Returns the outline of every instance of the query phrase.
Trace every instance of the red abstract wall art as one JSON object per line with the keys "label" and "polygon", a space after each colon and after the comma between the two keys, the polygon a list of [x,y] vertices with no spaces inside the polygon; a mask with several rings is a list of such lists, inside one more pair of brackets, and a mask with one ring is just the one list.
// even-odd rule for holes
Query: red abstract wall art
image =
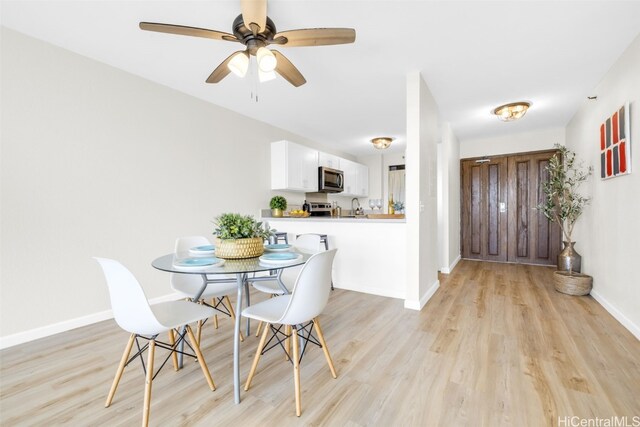
{"label": "red abstract wall art", "polygon": [[631,173],[631,161],[629,111],[629,102],[622,106],[600,126],[600,155],[601,179],[607,179]]}

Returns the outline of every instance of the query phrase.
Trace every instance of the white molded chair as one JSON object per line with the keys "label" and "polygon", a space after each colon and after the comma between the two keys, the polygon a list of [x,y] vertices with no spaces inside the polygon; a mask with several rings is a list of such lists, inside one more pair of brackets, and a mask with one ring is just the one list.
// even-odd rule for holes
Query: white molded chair
{"label": "white molded chair", "polygon": [[[284,295],[255,304],[243,310],[242,315],[246,317],[262,321],[265,325],[244,390],[248,391],[259,361],[260,357],[264,350],[267,337],[270,330],[275,334],[279,333],[280,328],[276,329],[272,324],[280,324],[286,326],[287,331],[294,330],[296,334],[290,334],[293,347],[294,384],[297,416],[301,415],[300,388],[300,372],[299,365],[300,359],[298,337],[310,341],[311,329],[315,327],[318,337],[319,343],[322,348],[333,378],[338,378],[331,358],[318,320],[319,316],[327,304],[330,292],[331,274],[333,262],[337,249],[317,253],[308,259],[302,268],[290,295]],[[311,328],[305,337],[306,324],[311,324]]]}
{"label": "white molded chair", "polygon": [[[134,359],[138,357],[142,360],[142,353],[148,349],[142,426],[147,426],[149,421],[152,381],[154,377],[154,358],[156,346],[170,350],[174,366],[177,370],[176,348],[178,344],[184,337],[180,336],[176,344],[174,333],[179,328],[186,325],[186,330],[193,350],[209,386],[211,390],[215,390],[215,386],[194,334],[189,324],[209,317],[214,313],[212,308],[186,301],[171,301],[150,306],[142,288],[139,283],[130,271],[120,263],[114,260],[102,258],[95,258],[103,270],[109,290],[112,309],[115,320],[120,327],[131,334],[119,365],[105,404],[105,408],[110,406],[125,367]],[[142,347],[138,353],[129,359],[134,342],[138,343],[138,338],[149,340],[148,344]],[[157,341],[157,335],[169,331],[170,344]]]}
{"label": "white molded chair", "polygon": [[[229,316],[235,322],[235,313],[228,295],[237,293],[237,284],[235,276],[219,276],[220,279],[229,278],[229,283],[209,283],[201,296],[199,302],[208,305],[206,301],[211,300],[211,307]],[[202,276],[198,274],[191,274],[171,273],[170,278],[170,283],[173,290],[188,298],[193,300],[202,286]],[[175,252],[188,252],[191,248],[199,246],[210,245],[210,241],[206,237],[200,236],[189,236],[177,238],[175,244]],[[198,341],[201,339],[202,321],[198,322],[196,334]],[[216,313],[213,317],[215,330],[218,328],[218,318]],[[240,337],[241,341],[245,341],[241,332]],[[221,305],[225,310],[220,309]]]}
{"label": "white molded chair", "polygon": [[[315,254],[322,250],[320,244],[321,240],[319,234],[302,234],[297,237],[292,246],[299,251],[308,254]],[[270,294],[272,297],[282,295],[286,293],[276,281],[261,281],[251,283],[254,288],[262,292]],[[287,268],[282,270],[281,278],[289,293],[293,286],[302,266]],[[264,323],[259,321],[255,336],[260,336],[261,329]]]}

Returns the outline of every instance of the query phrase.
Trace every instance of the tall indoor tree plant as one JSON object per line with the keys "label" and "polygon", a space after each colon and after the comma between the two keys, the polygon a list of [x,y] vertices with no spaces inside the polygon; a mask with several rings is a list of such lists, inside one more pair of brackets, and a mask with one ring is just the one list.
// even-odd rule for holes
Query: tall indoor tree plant
{"label": "tall indoor tree plant", "polygon": [[[585,182],[593,172],[592,167],[586,167],[576,161],[576,153],[556,143],[555,147],[558,151],[550,160],[546,169],[549,175],[548,180],[542,184],[546,200],[537,207],[549,220],[558,224],[562,230],[564,247],[558,258],[558,270],[556,274],[560,273],[560,278],[556,277],[556,282],[568,276],[572,283],[584,276],[579,274],[581,270],[581,256],[575,251],[572,236],[574,225],[590,201],[590,198],[583,196],[579,191],[581,184]],[[579,291],[564,293],[584,294],[584,289]],[[556,283],[556,289],[563,292]],[[591,285],[589,276],[589,292]]]}

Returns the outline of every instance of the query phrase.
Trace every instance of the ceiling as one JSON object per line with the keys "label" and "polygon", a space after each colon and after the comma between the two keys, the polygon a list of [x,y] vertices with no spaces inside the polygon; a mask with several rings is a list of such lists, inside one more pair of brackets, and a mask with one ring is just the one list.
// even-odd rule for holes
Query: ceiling
{"label": "ceiling", "polygon": [[[257,86],[258,102],[251,98],[251,81],[231,75],[215,86],[204,81],[220,62],[240,46],[234,43],[139,31],[138,21],[173,23],[231,32],[231,23],[240,11],[239,0],[193,1],[55,1],[2,1],[2,25],[210,102],[298,134],[341,151],[361,156],[375,153],[368,140],[375,136],[397,136],[393,149],[402,149],[406,132],[406,72],[420,70],[438,104],[443,120],[449,122],[460,140],[564,126],[622,52],[640,32],[640,1],[541,1],[465,2],[455,1],[269,0],[268,13],[280,31],[308,27],[349,27],[357,29],[356,44],[307,48],[280,48],[305,76],[308,83],[296,89],[281,78]],[[518,100],[530,100],[534,105],[522,120],[504,124],[488,113],[497,105]]]}

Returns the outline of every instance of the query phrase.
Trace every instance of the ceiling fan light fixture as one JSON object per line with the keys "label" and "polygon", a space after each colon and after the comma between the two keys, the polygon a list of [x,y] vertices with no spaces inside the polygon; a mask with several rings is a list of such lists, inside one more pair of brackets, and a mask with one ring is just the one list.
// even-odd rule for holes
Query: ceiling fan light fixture
{"label": "ceiling fan light fixture", "polygon": [[[250,56],[256,56],[258,70],[268,73],[275,71],[294,87],[298,87],[306,83],[306,79],[287,57],[277,50],[267,49],[271,44],[283,47],[325,46],[354,43],[357,32],[351,28],[305,28],[278,32],[274,23],[267,15],[267,0],[240,0],[241,12],[232,22],[232,33],[204,28],[145,21],[139,23],[140,30],[238,43],[245,46],[246,50],[232,53],[214,69],[206,80],[206,83],[216,84],[232,73],[242,78],[247,74],[250,64]],[[272,75],[266,75],[262,79],[270,79]],[[251,75],[255,77],[252,67]]]}
{"label": "ceiling fan light fixture", "polygon": [[384,149],[388,148],[393,140],[393,138],[389,137],[376,137],[371,140],[371,142],[376,149]]}
{"label": "ceiling fan light fixture", "polygon": [[275,71],[273,71],[265,72],[258,68],[258,72],[259,82],[262,83],[270,81],[276,79],[276,75]]}
{"label": "ceiling fan light fixture", "polygon": [[276,69],[277,61],[275,55],[268,49],[264,47],[260,47],[256,52],[256,56],[258,64],[259,69],[264,72],[271,72]]}
{"label": "ceiling fan light fixture", "polygon": [[530,102],[520,101],[499,106],[495,108],[491,113],[495,115],[501,120],[507,122],[516,120],[521,118],[525,115],[531,104]]}
{"label": "ceiling fan light fixture", "polygon": [[239,77],[243,78],[246,74],[249,66],[249,57],[246,52],[239,52],[229,61],[228,66],[229,70]]}

